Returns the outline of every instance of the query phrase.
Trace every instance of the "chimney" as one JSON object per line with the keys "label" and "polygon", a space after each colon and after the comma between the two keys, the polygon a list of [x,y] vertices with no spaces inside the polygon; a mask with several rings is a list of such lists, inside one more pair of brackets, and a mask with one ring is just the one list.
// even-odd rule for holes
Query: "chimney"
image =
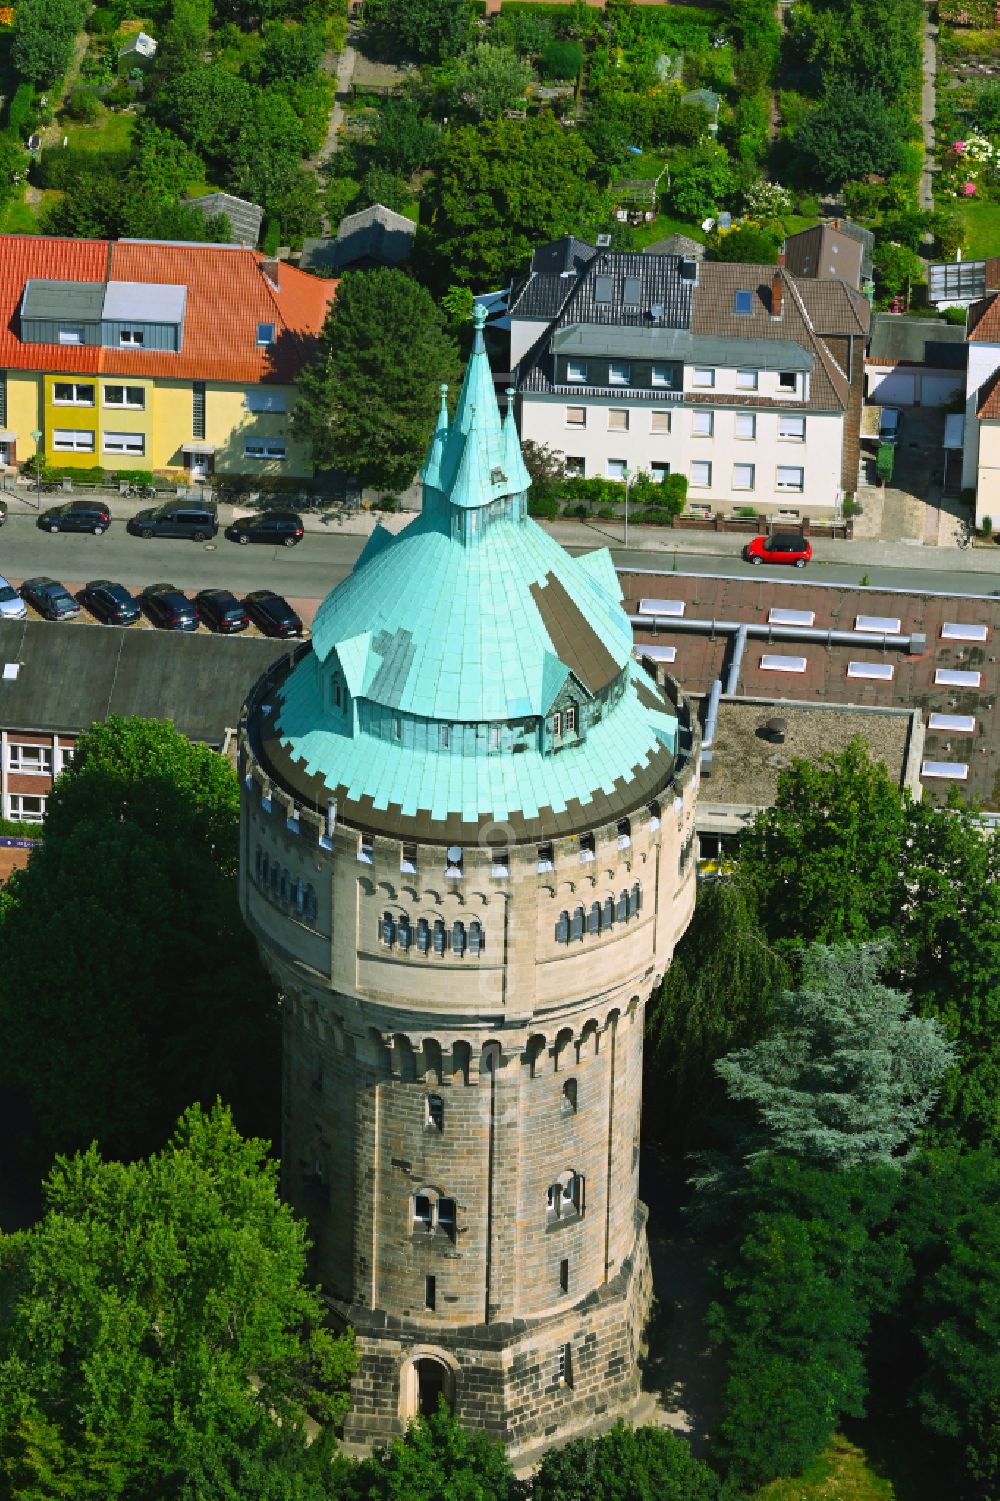
{"label": "chimney", "polygon": [[783,281],[781,272],[776,270],[772,276],[771,291],[771,318],[780,319],[782,315],[783,297]]}
{"label": "chimney", "polygon": [[280,290],[279,275],[280,263],[276,257],[268,257],[261,260],[261,270],[265,276],[276,290]]}

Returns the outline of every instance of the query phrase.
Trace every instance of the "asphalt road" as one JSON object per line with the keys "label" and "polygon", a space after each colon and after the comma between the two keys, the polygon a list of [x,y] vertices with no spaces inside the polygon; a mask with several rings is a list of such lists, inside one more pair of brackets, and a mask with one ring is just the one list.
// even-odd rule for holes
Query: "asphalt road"
{"label": "asphalt road", "polygon": [[[75,586],[98,577],[108,577],[135,589],[165,579],[190,592],[209,586],[226,587],[238,594],[266,586],[296,601],[320,600],[349,573],[366,540],[357,534],[308,532],[300,545],[293,549],[235,545],[220,535],[210,544],[164,539],[145,540],[129,536],[119,519],[103,537],[61,533],[52,535],[38,531],[32,516],[11,516],[0,531],[0,573],[15,581],[43,573]],[[755,576],[797,582],[859,585],[864,578],[870,586],[938,593],[1000,594],[1000,558],[996,573],[970,572],[962,568],[959,554],[940,556],[947,567],[880,568],[854,563],[813,562],[807,570],[754,569]],[[616,565],[643,570],[746,577],[751,570],[739,557],[612,548]]]}

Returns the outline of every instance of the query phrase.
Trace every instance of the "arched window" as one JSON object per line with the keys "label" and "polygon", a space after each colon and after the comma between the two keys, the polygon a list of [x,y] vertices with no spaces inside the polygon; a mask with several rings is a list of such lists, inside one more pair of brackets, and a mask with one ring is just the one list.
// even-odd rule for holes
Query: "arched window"
{"label": "arched window", "polygon": [[582,940],[584,932],[585,913],[582,906],[575,908],[572,918],[570,932],[570,937],[572,941]]}
{"label": "arched window", "polygon": [[627,921],[629,916],[628,903],[628,893],[623,890],[618,897],[617,910],[617,921],[623,923]]}
{"label": "arched window", "polygon": [[413,933],[411,924],[408,915],[404,914],[398,919],[397,930],[397,937],[399,946],[404,952],[408,950],[411,945]]}
{"label": "arched window", "polygon": [[269,875],[268,879],[272,894],[277,895],[279,887],[281,874],[280,867],[276,862],[269,865]]}
{"label": "arched window", "polygon": [[648,804],[649,822],[650,831],[654,831],[660,827],[661,817],[661,810],[659,801],[655,799]]}
{"label": "arched window", "polygon": [[443,1130],[444,1106],[443,1098],[437,1094],[428,1094],[426,1101],[426,1121],[427,1125],[441,1131]]}
{"label": "arched window", "polygon": [[617,825],[618,845],[619,850],[629,847],[631,843],[631,835],[630,822],[627,818],[619,821]]}
{"label": "arched window", "polygon": [[290,876],[288,870],[283,868],[280,877],[279,895],[282,902],[286,903],[290,902],[292,894],[292,885]]}
{"label": "arched window", "polygon": [[452,932],[452,952],[458,957],[463,957],[465,952],[466,944],[466,934],[465,925],[462,920],[456,920],[453,925]]}
{"label": "arched window", "polygon": [[555,938],[557,943],[564,944],[569,943],[570,925],[569,913],[563,910],[560,914],[555,927]]}
{"label": "arched window", "polygon": [[412,1219],[413,1229],[430,1231],[433,1227],[433,1221],[434,1201],[430,1195],[421,1193],[413,1195],[412,1204]]}
{"label": "arched window", "polygon": [[391,912],[385,911],[381,919],[380,932],[382,943],[387,947],[391,948],[395,942],[396,930],[396,926],[395,921]]}
{"label": "arched window", "polygon": [[587,929],[589,934],[596,935],[600,933],[601,907],[599,902],[595,901],[591,906],[588,917]]}
{"label": "arched window", "polygon": [[563,1087],[563,1114],[572,1114],[576,1112],[577,1108],[577,1081],[573,1077],[565,1081]]}
{"label": "arched window", "polygon": [[470,956],[478,957],[484,948],[484,941],[482,925],[478,920],[472,920],[469,925],[468,935]]}
{"label": "arched window", "polygon": [[630,898],[630,908],[629,913],[630,917],[637,915],[639,911],[641,903],[641,889],[639,883],[635,883],[631,889]]}
{"label": "arched window", "polygon": [[311,885],[307,885],[305,889],[304,898],[304,914],[307,920],[312,921],[316,920],[318,913],[318,907],[316,894],[314,889]]}
{"label": "arched window", "polygon": [[301,877],[297,877],[294,884],[294,897],[297,914],[302,915],[304,912],[305,887]]}
{"label": "arched window", "polygon": [[547,1218],[551,1221],[564,1220],[582,1215],[584,1201],[582,1176],[576,1172],[566,1171],[547,1189]]}
{"label": "arched window", "polygon": [[419,953],[425,954],[429,951],[430,943],[430,925],[427,918],[422,917],[418,919],[416,929],[416,942]]}
{"label": "arched window", "polygon": [[265,862],[266,858],[261,847],[257,845],[256,852],[256,875],[259,882],[263,879],[263,873],[265,866]]}
{"label": "arched window", "polygon": [[613,927],[615,919],[615,906],[613,896],[608,896],[605,900],[603,907],[601,929],[605,931],[609,930]]}
{"label": "arched window", "polygon": [[445,952],[446,946],[446,929],[443,919],[439,918],[435,920],[433,928],[433,948],[435,953],[442,957]]}

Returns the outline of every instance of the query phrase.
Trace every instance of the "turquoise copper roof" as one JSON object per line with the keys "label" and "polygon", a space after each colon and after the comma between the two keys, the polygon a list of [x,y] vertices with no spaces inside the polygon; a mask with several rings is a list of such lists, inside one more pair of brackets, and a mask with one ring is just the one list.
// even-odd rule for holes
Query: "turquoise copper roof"
{"label": "turquoise copper roof", "polygon": [[376,527],[349,578],[327,595],[313,622],[312,648],[284,680],[268,737],[292,779],[307,783],[310,801],[333,795],[360,806],[374,826],[453,838],[487,818],[510,820],[544,830],[609,819],[636,779],[644,785],[667,780],[676,746],[677,720],[656,688],[632,660],[632,636],[610,554],[605,550],[574,559],[526,514],[527,476],[509,401],[507,419],[501,421],[477,310],[475,342],[453,419],[449,424],[445,396],[423,468],[424,511],[397,535]]}

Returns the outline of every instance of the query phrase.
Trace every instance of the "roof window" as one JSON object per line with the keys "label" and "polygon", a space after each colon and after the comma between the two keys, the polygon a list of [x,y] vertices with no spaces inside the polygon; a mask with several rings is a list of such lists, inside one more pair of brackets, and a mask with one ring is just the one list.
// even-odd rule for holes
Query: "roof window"
{"label": "roof window", "polygon": [[748,315],[752,313],[753,303],[753,295],[751,291],[743,289],[735,291],[734,300],[734,313],[740,315]]}
{"label": "roof window", "polygon": [[613,294],[613,278],[606,275],[598,275],[595,280],[595,300],[598,304],[607,305],[612,302]]}
{"label": "roof window", "polygon": [[257,326],[257,346],[269,346],[275,342],[275,324],[267,322],[259,322]]}
{"label": "roof window", "polygon": [[624,280],[624,302],[626,306],[631,308],[638,307],[641,302],[642,283],[639,277],[626,276]]}

